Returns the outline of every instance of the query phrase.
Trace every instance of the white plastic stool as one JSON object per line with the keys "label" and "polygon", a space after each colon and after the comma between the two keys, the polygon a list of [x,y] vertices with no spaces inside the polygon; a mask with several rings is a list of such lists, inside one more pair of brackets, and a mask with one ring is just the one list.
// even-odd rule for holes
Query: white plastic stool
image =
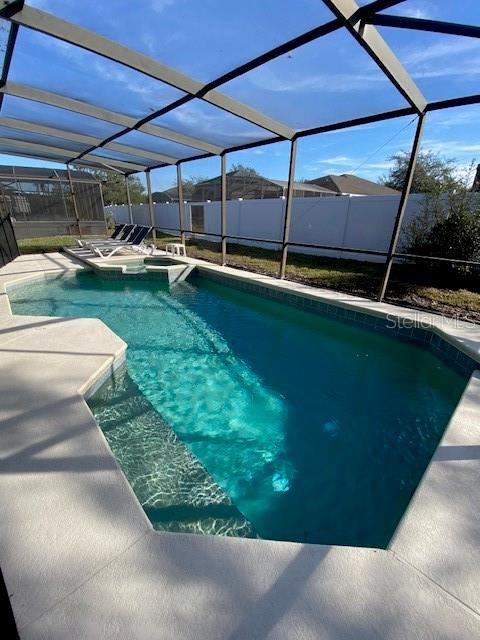
{"label": "white plastic stool", "polygon": [[165,247],[165,251],[168,255],[170,252],[172,256],[179,255],[177,256],[182,256],[186,257],[186,248],[184,244],[178,243],[167,243]]}

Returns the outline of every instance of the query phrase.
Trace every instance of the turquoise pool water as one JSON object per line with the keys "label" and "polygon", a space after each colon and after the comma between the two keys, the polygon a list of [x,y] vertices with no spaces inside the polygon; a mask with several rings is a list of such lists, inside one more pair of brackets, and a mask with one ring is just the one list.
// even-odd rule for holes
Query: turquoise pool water
{"label": "turquoise pool water", "polygon": [[[189,529],[182,520],[192,522],[192,509],[201,511],[204,523],[232,517],[238,525],[231,528],[213,527],[214,532],[286,540],[382,547],[387,545],[429,461],[467,382],[420,348],[203,279],[197,279],[169,288],[154,281],[104,280],[91,272],[17,287],[8,294],[15,314],[98,317],[128,342],[127,379],[104,395],[108,402],[98,404],[99,421],[114,452],[154,524],[168,521],[170,530],[203,530],[201,525]],[[251,532],[241,519],[243,515],[251,525]]]}

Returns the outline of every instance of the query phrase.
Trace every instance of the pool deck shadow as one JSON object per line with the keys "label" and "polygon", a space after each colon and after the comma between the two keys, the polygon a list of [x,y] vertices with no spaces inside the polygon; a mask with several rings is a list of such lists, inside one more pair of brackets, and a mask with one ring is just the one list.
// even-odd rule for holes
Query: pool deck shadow
{"label": "pool deck shadow", "polygon": [[[480,636],[478,578],[480,566],[479,515],[480,375],[474,372],[441,443],[388,550],[154,532],[82,396],[123,361],[126,344],[97,319],[53,319],[12,316],[8,303],[0,308],[0,362],[0,506],[0,559],[21,639],[75,640],[115,638],[205,640],[275,640],[448,638],[465,640]],[[52,264],[48,258],[28,256],[28,272],[36,260],[39,273],[23,275],[43,277]],[[0,271],[0,286],[17,281],[19,266],[13,263]],[[78,265],[57,253],[58,274],[77,269]]]}

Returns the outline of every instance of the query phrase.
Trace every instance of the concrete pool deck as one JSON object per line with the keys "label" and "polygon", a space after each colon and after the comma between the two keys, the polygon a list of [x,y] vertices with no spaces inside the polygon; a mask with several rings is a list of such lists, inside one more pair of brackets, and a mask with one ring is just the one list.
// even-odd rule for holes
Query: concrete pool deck
{"label": "concrete pool deck", "polygon": [[[193,640],[314,639],[431,638],[468,639],[480,636],[480,374],[475,372],[388,550],[382,550],[163,533],[154,531],[113,456],[83,397],[123,361],[126,344],[99,320],[11,316],[6,288],[32,278],[55,277],[82,267],[63,254],[24,255],[0,270],[0,458],[1,484],[0,563],[22,639],[180,638]],[[479,361],[480,327],[349,296],[187,259],[201,269],[252,281],[380,314],[388,314],[425,322]]]}

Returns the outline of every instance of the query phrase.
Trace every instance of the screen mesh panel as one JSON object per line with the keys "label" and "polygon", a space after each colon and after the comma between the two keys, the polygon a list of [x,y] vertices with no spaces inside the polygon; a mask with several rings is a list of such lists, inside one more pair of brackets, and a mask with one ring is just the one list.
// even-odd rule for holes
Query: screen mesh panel
{"label": "screen mesh panel", "polygon": [[222,91],[231,97],[252,107],[296,129],[305,129],[406,106],[405,100],[371,59],[344,29],[329,34],[290,53],[284,55],[224,85]]}
{"label": "screen mesh panel", "polygon": [[12,216],[19,221],[42,221],[75,220],[73,204],[68,183],[57,180],[33,181],[23,179],[15,181],[2,181],[1,188],[5,198],[10,199]]}
{"label": "screen mesh panel", "polygon": [[474,25],[478,23],[478,0],[437,0],[436,2],[420,0],[405,0],[398,5],[387,9],[381,12],[386,14],[433,20],[447,21],[451,22]]}
{"label": "screen mesh panel", "polygon": [[0,153],[30,158],[39,158],[64,164],[66,160],[66,158],[55,153],[55,150],[33,151],[26,147],[16,146],[11,146],[6,143],[0,143]]}
{"label": "screen mesh panel", "polygon": [[[450,35],[431,33],[386,27],[380,27],[379,31],[417,84],[428,100],[440,100],[479,92],[480,64],[480,39]],[[404,39],[408,32],[408,40]]]}
{"label": "screen mesh panel", "polygon": [[92,184],[81,182],[75,182],[74,186],[78,212],[80,220],[89,221],[104,221],[104,211],[102,197],[99,184]]}
{"label": "screen mesh panel", "polygon": [[[6,211],[18,221],[34,221],[38,222],[76,220],[74,204],[70,185],[65,171],[57,173],[53,170],[49,176],[31,178],[27,176],[5,177],[0,178],[1,209]],[[99,183],[78,181],[73,178],[72,182],[75,195],[79,219],[87,221],[104,221],[104,216],[103,206]]]}
{"label": "screen mesh panel", "polygon": [[129,162],[137,164],[144,166],[154,165],[155,161],[153,160],[113,150],[104,148],[101,148],[91,153],[92,156],[97,156],[101,158],[117,160],[124,162]]}
{"label": "screen mesh panel", "polygon": [[0,125],[0,138],[7,138],[15,140],[30,142],[37,144],[55,146],[64,149],[72,150],[72,155],[75,155],[75,152],[79,153],[87,149],[87,145],[57,137],[30,132]]}
{"label": "screen mesh panel", "polygon": [[1,112],[2,116],[15,118],[47,126],[54,127],[77,133],[94,136],[103,139],[108,137],[120,131],[121,127],[96,118],[80,114],[64,109],[38,102],[16,97],[16,96],[5,95]]}
{"label": "screen mesh panel", "polygon": [[[97,155],[100,164],[105,160],[134,164],[133,171],[161,164],[165,159],[144,156],[144,152],[168,156],[172,162],[209,152],[217,153],[269,140],[290,139],[295,132],[364,118],[368,122],[391,116],[390,111],[400,109],[411,114],[423,112],[427,101],[478,93],[480,39],[436,34],[389,27],[357,29],[362,46],[320,0],[247,0],[237,5],[221,0],[146,0],[140,4],[125,0],[72,2],[60,0],[32,0],[23,7],[11,5],[11,21],[20,24],[0,115],[95,137],[89,146],[56,132],[46,138],[43,133],[11,132],[13,140],[51,147],[38,152],[24,144],[25,155],[65,162],[100,145]],[[480,8],[477,2],[407,0],[384,10],[399,16],[478,23]],[[165,140],[139,130],[146,121],[192,138],[190,142]],[[360,2],[361,12],[350,20],[368,19],[368,11],[378,11],[382,3]],[[0,48],[8,43],[8,22],[0,21]],[[201,87],[226,72],[232,79],[220,85]],[[4,140],[3,147],[18,155],[19,146]],[[327,24],[332,32],[318,38],[322,25]],[[349,9],[349,2],[338,2],[339,12]],[[283,54],[274,56],[269,49],[280,46]],[[112,142],[132,149],[108,149]],[[234,68],[246,64],[241,75]],[[82,46],[103,51],[103,56]],[[261,66],[255,57],[263,54]],[[61,103],[61,108],[44,103]],[[131,165],[118,168],[128,171]]]}
{"label": "screen mesh panel", "polygon": [[177,2],[166,0],[143,0],[139,3],[128,0],[111,0],[105,3],[94,0],[84,0],[80,3],[61,0],[32,0],[29,4],[86,28],[155,59],[199,80],[207,82],[273,47],[333,18],[331,13],[320,0],[297,0],[293,3],[287,0],[244,0],[234,5],[226,0],[181,0]]}
{"label": "screen mesh panel", "polygon": [[152,121],[152,123],[188,135],[204,139],[223,147],[233,146],[266,139],[274,135],[269,132],[255,125],[203,101],[196,99]]}
{"label": "screen mesh panel", "polygon": [[5,61],[5,57],[10,31],[11,26],[9,22],[5,20],[0,18],[0,67],[3,71]]}
{"label": "screen mesh panel", "polygon": [[140,118],[181,97],[183,93],[159,81],[103,57],[43,34],[24,28],[20,28],[15,49],[15,55],[10,69],[9,80],[73,98],[128,115]]}
{"label": "screen mesh panel", "polygon": [[156,153],[155,152],[180,159],[203,153],[201,149],[177,143],[144,133],[140,131],[132,131],[116,139],[116,142]]}

